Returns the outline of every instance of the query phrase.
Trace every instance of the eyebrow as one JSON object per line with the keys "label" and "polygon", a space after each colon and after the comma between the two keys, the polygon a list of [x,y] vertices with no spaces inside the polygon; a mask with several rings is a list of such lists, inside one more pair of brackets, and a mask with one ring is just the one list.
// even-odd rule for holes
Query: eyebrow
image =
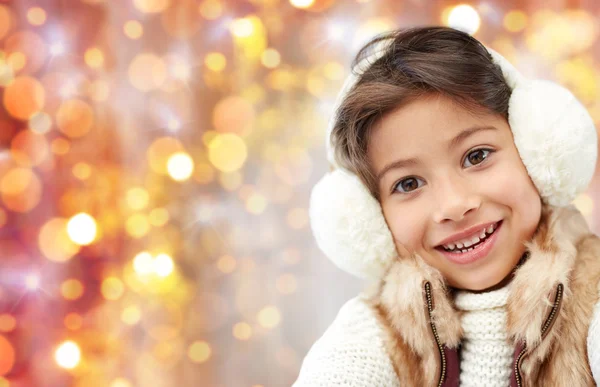
{"label": "eyebrow", "polygon": [[[463,130],[451,140],[449,141],[448,145],[448,149],[452,149],[452,148],[457,146],[469,137],[474,134],[481,131],[488,130],[492,130],[496,131],[498,129],[493,126],[474,126]],[[393,169],[397,169],[417,165],[421,162],[418,158],[411,158],[407,159],[397,160],[385,166],[382,170],[377,176],[377,181],[380,182],[384,175],[389,171]]]}

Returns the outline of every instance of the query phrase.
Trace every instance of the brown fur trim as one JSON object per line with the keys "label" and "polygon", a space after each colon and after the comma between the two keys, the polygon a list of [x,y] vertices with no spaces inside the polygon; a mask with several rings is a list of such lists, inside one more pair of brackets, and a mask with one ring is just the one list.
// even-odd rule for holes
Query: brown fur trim
{"label": "brown fur trim", "polygon": [[509,337],[517,341],[525,341],[529,348],[537,346],[541,340],[541,329],[551,307],[556,287],[560,283],[564,285],[563,302],[568,303],[571,297],[571,289],[569,285],[569,279],[577,254],[576,244],[583,237],[590,233],[584,218],[574,207],[558,208],[544,207],[539,227],[531,241],[525,244],[527,249],[530,253],[529,259],[517,269],[515,276],[511,284],[507,304],[508,309],[507,324]]}
{"label": "brown fur trim", "polygon": [[[573,206],[556,208],[545,205],[542,209],[542,216],[534,237],[524,245],[530,253],[528,259],[518,267],[510,285],[507,308],[507,329],[513,343],[524,342],[529,350],[521,368],[526,385],[543,381],[542,385],[590,385],[591,375],[587,361],[586,343],[587,331],[594,303],[598,301],[598,281],[600,277],[600,239],[590,233],[585,219]],[[429,324],[429,316],[424,298],[423,287],[426,282],[430,282],[433,299],[432,317],[441,342],[450,348],[459,346],[463,334],[460,322],[460,312],[455,309],[453,297],[440,272],[429,266],[417,255],[399,257],[390,267],[369,298],[369,302],[377,313],[385,332],[384,341],[402,385],[412,386],[436,384],[440,369],[439,351]],[[563,284],[563,300],[558,315],[546,337],[542,340],[541,330],[552,306],[558,284]]]}

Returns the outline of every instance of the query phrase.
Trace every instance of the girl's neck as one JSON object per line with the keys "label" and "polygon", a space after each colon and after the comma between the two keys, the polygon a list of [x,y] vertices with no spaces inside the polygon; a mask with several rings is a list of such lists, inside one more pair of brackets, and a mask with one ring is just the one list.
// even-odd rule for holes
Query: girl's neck
{"label": "girl's neck", "polygon": [[505,278],[495,285],[491,286],[491,287],[480,290],[454,289],[456,291],[467,291],[473,293],[484,293],[500,289],[506,286],[511,282],[514,277],[516,271],[529,257],[529,252],[526,250],[517,264]]}

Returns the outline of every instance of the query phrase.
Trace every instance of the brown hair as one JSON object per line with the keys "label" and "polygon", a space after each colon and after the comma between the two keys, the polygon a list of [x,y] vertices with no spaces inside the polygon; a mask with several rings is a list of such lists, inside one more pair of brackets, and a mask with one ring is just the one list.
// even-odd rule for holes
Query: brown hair
{"label": "brown hair", "polygon": [[[508,104],[511,93],[499,66],[495,65],[487,49],[477,40],[468,34],[448,27],[422,27],[394,31],[375,37],[358,52],[352,64],[352,71],[358,79],[355,85],[350,89],[337,110],[330,140],[335,152],[336,163],[357,175],[375,198],[379,201],[379,188],[367,159],[367,149],[370,130],[376,122],[386,114],[418,98],[435,93],[446,96],[474,113],[485,111],[508,118]],[[371,60],[374,50],[384,50],[377,60]]]}

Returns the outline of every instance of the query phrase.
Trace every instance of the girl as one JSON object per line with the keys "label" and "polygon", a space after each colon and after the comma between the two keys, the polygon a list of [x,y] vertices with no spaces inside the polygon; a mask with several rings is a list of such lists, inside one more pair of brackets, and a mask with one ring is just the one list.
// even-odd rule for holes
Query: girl
{"label": "girl", "polygon": [[345,84],[328,132],[328,157],[333,169],[314,187],[311,199],[311,224],[320,249],[341,268],[353,274],[375,280],[373,288],[344,304],[332,325],[308,352],[295,386],[591,386],[600,380],[600,239],[591,233],[582,215],[569,203],[587,187],[594,173],[597,154],[597,136],[592,119],[571,93],[554,83],[525,79],[503,58],[464,32],[442,27],[428,27],[393,32],[373,40],[359,52],[354,63],[355,72]]}

